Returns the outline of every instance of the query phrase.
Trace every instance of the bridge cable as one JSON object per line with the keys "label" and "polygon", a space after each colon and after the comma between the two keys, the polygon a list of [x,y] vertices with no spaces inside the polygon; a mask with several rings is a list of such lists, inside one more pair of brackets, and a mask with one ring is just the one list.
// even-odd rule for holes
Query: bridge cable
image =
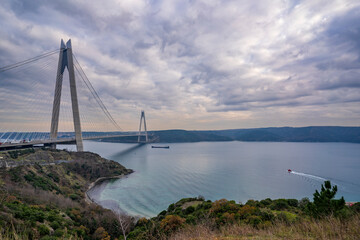
{"label": "bridge cable", "polygon": [[[109,112],[104,104],[96,91],[92,85],[90,81],[82,68],[75,55],[73,53],[74,58],[76,62],[79,67],[79,70],[75,64],[74,65],[77,71],[79,71],[80,74],[79,74],[82,79],[92,94],[105,114],[114,125],[116,127],[120,130],[122,130],[122,129],[117,123]],[[82,75],[83,73],[84,77]]]}
{"label": "bridge cable", "polygon": [[32,58],[16,63],[6,66],[0,68],[0,73],[3,72],[22,66],[29,63],[34,62],[41,59],[52,55],[59,52],[59,50],[54,50]]}
{"label": "bridge cable", "polygon": [[[121,128],[113,118],[111,114],[109,112],[99,96],[89,80],[86,75],[81,66],[77,60],[75,56],[74,56],[76,61],[79,66],[80,70],[74,65],[78,71],[80,76],[84,82],[85,84],[92,94],[105,114],[113,124],[113,125],[119,129],[121,129]],[[82,73],[85,77],[85,78],[80,74]]]}
{"label": "bridge cable", "polygon": [[[27,133],[25,129],[19,129],[19,127],[15,127],[14,131],[10,132],[8,132],[8,138],[5,140],[14,139],[12,140],[22,139],[24,134],[25,135],[29,135],[28,137],[29,139],[31,135],[33,139],[34,138],[34,134],[39,134],[35,132],[28,132]],[[34,101],[41,98],[38,93],[37,95],[36,93],[36,98],[31,98],[30,94],[26,94],[25,93],[23,102],[27,102],[29,107],[27,110],[28,110],[34,114],[41,114],[43,110],[39,110],[36,104],[33,105]],[[13,64],[3,68],[3,72],[7,70],[10,70],[16,67],[19,67],[28,63],[31,63],[37,60],[44,59],[49,56],[53,54],[54,53],[46,53],[34,58],[31,59],[33,60],[26,60],[16,64]],[[41,85],[39,80],[43,78],[40,77],[48,77],[43,74],[41,74],[39,79],[39,76],[30,82],[28,82],[28,86],[32,86],[32,88],[34,88],[38,89],[38,84],[41,90]],[[51,61],[47,60],[44,62],[39,64],[41,65],[35,70],[38,74],[43,72],[43,71],[48,69],[50,67]],[[0,138],[2,139],[5,134],[3,133]],[[41,120],[43,120],[44,119],[42,115]],[[16,133],[15,137],[12,133]],[[26,66],[25,69],[26,69],[30,68]],[[42,93],[47,91],[40,91]],[[14,71],[17,72],[19,71]]]}

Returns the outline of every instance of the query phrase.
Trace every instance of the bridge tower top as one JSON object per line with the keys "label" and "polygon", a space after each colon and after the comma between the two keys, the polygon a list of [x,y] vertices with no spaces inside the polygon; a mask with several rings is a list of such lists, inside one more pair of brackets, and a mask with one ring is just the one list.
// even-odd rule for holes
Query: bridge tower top
{"label": "bridge tower top", "polygon": [[144,110],[141,110],[141,114],[140,123],[139,129],[138,142],[140,142],[141,138],[141,132],[142,126],[142,122],[144,122],[145,139],[146,144],[148,141],[148,136],[146,123],[145,114]]}
{"label": "bridge tower top", "polygon": [[[77,146],[77,151],[83,151],[83,142],[81,129],[79,109],[78,102],[76,86],[74,66],[73,63],[73,57],[71,44],[71,40],[69,39],[66,44],[61,40],[59,56],[58,67],[57,71],[55,89],[53,105],[51,125],[50,134],[51,139],[57,139],[59,121],[60,105],[62,87],[63,77],[65,67],[67,67],[69,73],[70,89],[74,125],[76,146]],[[54,143],[53,147],[57,146]]]}

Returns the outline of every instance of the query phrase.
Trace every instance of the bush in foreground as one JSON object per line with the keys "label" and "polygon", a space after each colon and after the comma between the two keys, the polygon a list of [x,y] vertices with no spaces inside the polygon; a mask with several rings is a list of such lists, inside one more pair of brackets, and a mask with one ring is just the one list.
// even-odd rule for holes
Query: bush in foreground
{"label": "bush in foreground", "polygon": [[333,215],[338,216],[341,214],[341,210],[343,210],[345,206],[345,201],[343,197],[341,197],[341,199],[336,200],[334,198],[336,194],[337,190],[337,186],[336,185],[332,187],[330,181],[325,181],[324,185],[321,185],[321,189],[320,194],[317,189],[314,194],[314,198],[312,203],[308,203],[307,208],[308,213],[313,217],[316,218],[321,218],[325,216]]}
{"label": "bush in foreground", "polygon": [[[359,204],[355,204],[352,208],[346,207],[344,199],[334,199],[337,190],[337,186],[331,187],[330,182],[326,181],[319,192],[315,191],[313,203],[307,197],[300,200],[292,199],[277,199],[273,200],[268,198],[260,201],[250,200],[245,204],[238,203],[222,199],[213,202],[202,198],[185,198],[169,206],[167,210],[162,211],[158,216],[148,220],[143,219],[137,223],[134,229],[129,235],[129,239],[149,239],[213,239],[225,237],[230,239],[240,237],[250,238],[254,237],[270,239],[282,238],[291,239],[340,239],[344,238],[355,239],[360,233],[358,228],[352,226],[359,226],[360,221]],[[336,223],[336,228],[330,227]]]}

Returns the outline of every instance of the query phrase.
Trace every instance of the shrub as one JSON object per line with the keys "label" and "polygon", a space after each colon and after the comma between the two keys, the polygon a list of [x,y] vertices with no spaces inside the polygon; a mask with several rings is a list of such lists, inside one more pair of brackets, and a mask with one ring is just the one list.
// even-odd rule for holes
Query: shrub
{"label": "shrub", "polygon": [[18,154],[19,155],[17,150],[13,151],[10,151],[8,152],[11,158],[16,159],[18,158]]}
{"label": "shrub", "polygon": [[175,208],[175,204],[170,204],[167,210],[169,212],[173,211]]}
{"label": "shrub", "polygon": [[210,210],[211,213],[215,213],[220,212],[223,207],[227,202],[227,200],[225,199],[219,199],[221,200],[217,200],[212,203],[212,206]]}
{"label": "shrub", "polygon": [[63,236],[64,235],[64,231],[61,229],[56,229],[54,233],[54,236],[59,238]]}
{"label": "shrub", "polygon": [[267,198],[265,199],[260,201],[260,204],[263,206],[269,206],[272,202],[273,201],[269,198]]}
{"label": "shrub", "polygon": [[137,221],[136,226],[146,226],[146,225],[149,221],[149,220],[143,217],[141,218]]}
{"label": "shrub", "polygon": [[37,228],[39,232],[39,233],[41,236],[48,235],[50,232],[49,228],[42,224],[37,227]]}
{"label": "shrub", "polygon": [[62,218],[59,216],[54,212],[50,212],[46,218],[49,222],[53,222],[57,220],[59,220]]}
{"label": "shrub", "polygon": [[74,193],[69,195],[70,199],[74,200],[75,201],[80,199],[82,198],[78,195]]}
{"label": "shrub", "polygon": [[160,225],[161,229],[165,232],[171,232],[176,230],[183,226],[183,224],[186,220],[185,219],[180,217],[181,216],[171,215],[167,215],[160,223]]}
{"label": "shrub", "polygon": [[360,213],[360,202],[355,203],[354,205],[352,205],[350,209],[356,212]]}
{"label": "shrub", "polygon": [[337,187],[336,185],[332,187],[330,181],[325,181],[323,186],[322,184],[320,194],[317,190],[314,194],[313,203],[308,203],[307,208],[307,212],[312,216],[315,218],[319,218],[330,215],[334,214],[336,216],[338,215],[339,211],[343,209],[345,206],[345,201],[343,197],[340,198],[342,199],[337,200],[333,199],[335,196],[337,191]]}
{"label": "shrub", "polygon": [[247,205],[255,207],[258,205],[258,201],[251,199],[247,201],[245,205]]}
{"label": "shrub", "polygon": [[55,230],[61,227],[61,224],[58,222],[56,221],[54,221],[50,223],[50,226]]}
{"label": "shrub", "polygon": [[261,220],[267,221],[271,221],[273,220],[275,216],[272,212],[272,211],[268,209],[263,209],[265,210],[260,211],[259,216],[263,219]]}
{"label": "shrub", "polygon": [[25,175],[24,176],[25,180],[31,184],[36,188],[40,188],[46,191],[56,190],[60,192],[60,189],[54,184],[49,180],[42,177],[36,175],[34,172],[30,171],[29,172],[29,173]]}
{"label": "shrub", "polygon": [[298,206],[303,210],[305,209],[308,203],[310,203],[310,202],[309,198],[305,197],[306,198],[302,198],[299,202]]}
{"label": "shrub", "polygon": [[204,196],[200,195],[196,198],[198,199],[196,200],[203,201],[205,200]]}
{"label": "shrub", "polygon": [[97,228],[93,235],[93,239],[99,240],[101,239],[105,239],[109,238],[110,240],[109,234],[107,233],[103,227],[98,227],[100,228]]}
{"label": "shrub", "polygon": [[283,199],[276,199],[278,200],[274,200],[270,207],[271,209],[276,210],[283,210],[288,208],[289,207],[288,202],[287,200]]}
{"label": "shrub", "polygon": [[204,202],[202,205],[202,206],[206,211],[206,209],[210,209],[212,207],[212,203],[207,201],[208,202]]}
{"label": "shrub", "polygon": [[[161,221],[160,220],[164,219],[164,218],[167,213],[167,212],[168,211],[164,210],[158,214],[157,219],[157,220]],[[181,211],[178,213],[181,214]]]}
{"label": "shrub", "polygon": [[166,215],[167,211],[165,210],[164,210],[158,214],[158,216],[162,216]]}
{"label": "shrub", "polygon": [[299,202],[297,199],[287,199],[288,205],[292,207],[297,207]]}
{"label": "shrub", "polygon": [[246,219],[247,223],[253,225],[251,226],[257,227],[262,221],[260,217],[258,216],[252,215],[250,216]]}
{"label": "shrub", "polygon": [[347,207],[346,207],[342,208],[342,209],[338,211],[336,215],[341,219],[348,219],[352,216],[353,212]]}
{"label": "shrub", "polygon": [[221,221],[218,221],[218,225],[220,223],[225,224],[234,223],[235,219],[235,214],[233,213],[225,212],[224,215],[223,213],[219,219]]}
{"label": "shrub", "polygon": [[248,205],[243,205],[245,206],[242,206],[238,212],[240,219],[244,219],[251,215],[256,211],[256,207]]}
{"label": "shrub", "polygon": [[187,215],[193,213],[195,210],[196,209],[192,206],[190,206],[185,209],[185,214]]}
{"label": "shrub", "polygon": [[22,181],[21,180],[20,175],[21,177],[21,167],[14,167],[16,168],[11,168],[9,171],[10,177],[11,175],[11,181],[18,182]]}
{"label": "shrub", "polygon": [[287,223],[285,224],[289,224],[292,223],[296,221],[297,217],[295,214],[285,211],[281,211],[281,212],[277,214],[276,218],[282,222]]}
{"label": "shrub", "polygon": [[186,223],[195,225],[196,223],[196,217],[192,215],[188,215],[186,218]]}
{"label": "shrub", "polygon": [[55,182],[59,183],[60,179],[58,175],[55,173],[52,172],[47,175],[55,181]]}
{"label": "shrub", "polygon": [[58,238],[54,236],[45,236],[40,239],[41,240],[57,240]]}
{"label": "shrub", "polygon": [[[89,230],[85,227],[81,225],[81,226],[76,228],[76,232],[78,236],[82,236],[84,237],[88,231]],[[104,232],[102,232],[106,237],[108,233],[104,230]]]}
{"label": "shrub", "polygon": [[225,199],[221,199],[216,201],[212,204],[211,210],[210,208],[210,213],[215,214],[228,212],[232,213],[236,213],[239,211],[240,207],[240,205],[236,204],[235,201],[228,201]]}

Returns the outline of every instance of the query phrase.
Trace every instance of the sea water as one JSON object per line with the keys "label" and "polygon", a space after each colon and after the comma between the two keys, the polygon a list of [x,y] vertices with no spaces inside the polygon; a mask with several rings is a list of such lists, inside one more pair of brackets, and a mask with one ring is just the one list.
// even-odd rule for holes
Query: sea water
{"label": "sea water", "polygon": [[[348,143],[300,143],[278,142],[210,142],[158,144],[159,145],[169,145],[170,149],[152,148],[150,144],[144,145],[85,141],[85,150],[95,152],[108,159],[116,161],[135,172],[122,179],[108,182],[94,188],[89,194],[96,202],[108,208],[119,207],[128,214],[149,217],[154,216],[181,198],[202,196],[206,199],[215,200],[223,198],[244,203],[250,199],[260,200],[267,198],[292,198],[299,199],[306,197],[312,199],[312,195],[326,179],[339,186],[337,197],[344,196],[346,201],[360,201],[360,145]],[[293,170],[290,174],[287,169]]]}

